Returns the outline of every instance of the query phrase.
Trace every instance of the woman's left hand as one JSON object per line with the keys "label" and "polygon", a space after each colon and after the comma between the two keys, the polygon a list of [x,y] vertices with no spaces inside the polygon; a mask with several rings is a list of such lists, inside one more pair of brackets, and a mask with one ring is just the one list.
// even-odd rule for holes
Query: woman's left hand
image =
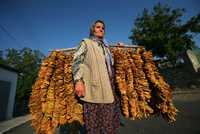
{"label": "woman's left hand", "polygon": [[124,43],[120,42],[118,42],[116,46],[120,47],[124,47]]}

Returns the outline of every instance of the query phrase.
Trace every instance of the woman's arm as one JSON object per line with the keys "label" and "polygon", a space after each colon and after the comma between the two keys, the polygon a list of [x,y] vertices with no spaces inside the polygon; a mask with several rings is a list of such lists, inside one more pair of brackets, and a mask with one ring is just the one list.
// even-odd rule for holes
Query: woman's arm
{"label": "woman's arm", "polygon": [[84,60],[85,56],[87,52],[87,48],[85,43],[83,42],[85,41],[81,41],[81,44],[80,42],[79,46],[74,54],[73,61],[72,69],[73,77],[75,85],[75,93],[80,97],[84,96],[85,94],[85,89],[84,82],[82,78],[83,74],[82,70],[80,68],[80,64],[82,64]]}

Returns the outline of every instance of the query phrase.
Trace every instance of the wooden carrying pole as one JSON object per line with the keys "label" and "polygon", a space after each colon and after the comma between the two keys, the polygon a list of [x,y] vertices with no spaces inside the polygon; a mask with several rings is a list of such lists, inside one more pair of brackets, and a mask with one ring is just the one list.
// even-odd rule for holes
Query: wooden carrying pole
{"label": "wooden carrying pole", "polygon": [[[114,47],[127,48],[136,48],[134,49],[140,48],[144,48],[144,46],[132,45],[111,45],[108,47],[112,47],[110,48]],[[76,49],[75,47],[73,48],[69,48],[57,49],[51,50],[48,52],[59,51],[72,51]]]}

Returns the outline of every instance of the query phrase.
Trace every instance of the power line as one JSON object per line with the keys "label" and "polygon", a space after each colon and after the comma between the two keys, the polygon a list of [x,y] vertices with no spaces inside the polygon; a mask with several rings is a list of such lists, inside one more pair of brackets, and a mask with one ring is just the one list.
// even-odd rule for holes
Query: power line
{"label": "power line", "polygon": [[4,26],[0,24],[0,29],[11,39],[16,43],[17,46],[18,44],[18,47],[23,48],[23,44],[22,44],[9,32]]}

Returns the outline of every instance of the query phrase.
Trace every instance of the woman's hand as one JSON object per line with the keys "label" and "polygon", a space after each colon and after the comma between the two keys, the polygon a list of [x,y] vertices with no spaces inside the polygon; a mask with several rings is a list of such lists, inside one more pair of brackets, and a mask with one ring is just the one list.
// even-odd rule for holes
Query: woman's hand
{"label": "woman's hand", "polygon": [[85,86],[83,81],[81,79],[79,82],[78,80],[75,84],[75,92],[78,97],[84,97],[85,95]]}
{"label": "woman's hand", "polygon": [[118,42],[117,45],[119,47],[124,47],[124,43],[120,42]]}

